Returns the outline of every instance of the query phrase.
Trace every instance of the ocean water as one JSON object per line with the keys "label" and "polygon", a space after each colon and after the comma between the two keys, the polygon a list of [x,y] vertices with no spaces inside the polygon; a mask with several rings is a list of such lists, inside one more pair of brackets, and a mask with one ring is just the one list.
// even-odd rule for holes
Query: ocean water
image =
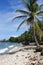
{"label": "ocean water", "polygon": [[18,47],[22,45],[20,43],[16,43],[6,42],[0,42],[0,53],[4,53],[5,51],[14,47],[16,47],[14,48]]}

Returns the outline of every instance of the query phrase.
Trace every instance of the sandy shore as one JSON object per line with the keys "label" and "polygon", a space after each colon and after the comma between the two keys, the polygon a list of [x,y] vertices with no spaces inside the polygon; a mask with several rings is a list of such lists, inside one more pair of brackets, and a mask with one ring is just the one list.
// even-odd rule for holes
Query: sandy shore
{"label": "sandy shore", "polygon": [[37,65],[43,65],[43,57],[39,55],[41,54],[38,52],[39,53],[34,53],[33,50],[27,50],[29,51],[25,50],[24,51],[20,51],[13,54],[10,54],[0,55],[0,65],[34,65],[32,64]]}

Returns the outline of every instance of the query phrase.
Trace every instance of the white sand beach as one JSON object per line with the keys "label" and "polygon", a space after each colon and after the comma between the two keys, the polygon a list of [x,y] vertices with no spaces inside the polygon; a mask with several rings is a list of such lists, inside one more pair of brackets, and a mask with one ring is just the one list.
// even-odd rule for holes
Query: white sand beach
{"label": "white sand beach", "polygon": [[[0,65],[34,65],[32,64],[37,65],[43,65],[43,56],[40,56],[40,52],[36,53],[33,52],[33,50],[26,50],[22,51],[22,50],[15,53],[11,54],[0,55]],[[14,52],[14,49],[13,50]]]}

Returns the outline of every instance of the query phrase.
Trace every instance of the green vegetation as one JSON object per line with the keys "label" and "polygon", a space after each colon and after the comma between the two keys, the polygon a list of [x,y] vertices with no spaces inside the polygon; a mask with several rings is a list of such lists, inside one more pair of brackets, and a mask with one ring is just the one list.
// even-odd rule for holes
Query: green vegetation
{"label": "green vegetation", "polygon": [[[31,42],[35,42],[37,45],[38,47],[40,43],[41,44],[42,43],[43,45],[43,19],[41,22],[38,17],[41,16],[42,17],[43,16],[43,12],[42,8],[43,4],[42,5],[38,5],[37,0],[28,0],[30,1],[26,0],[23,0],[24,3],[27,9],[27,11],[23,10],[16,10],[16,12],[18,12],[22,15],[16,16],[18,17],[13,18],[13,21],[18,18],[18,19],[21,18],[23,19],[22,23],[18,26],[17,30],[19,30],[19,28],[20,28],[22,24],[26,23],[27,26],[31,25],[30,26],[30,30],[27,32],[28,31],[24,32],[21,36],[14,38],[16,37],[10,37],[9,41],[12,42],[21,42],[26,45],[27,45]],[[25,17],[25,21],[24,19]],[[37,50],[38,50],[38,49],[37,48]]]}
{"label": "green vegetation", "polygon": [[12,42],[18,42],[18,38],[12,37],[10,37],[9,41]]}
{"label": "green vegetation", "polygon": [[20,36],[18,37],[18,41],[21,42],[23,43],[21,44],[27,45],[31,42],[34,42],[34,38],[33,35],[26,31],[27,32],[25,32]]}
{"label": "green vegetation", "polygon": [[[34,36],[29,32],[27,31],[25,32],[18,37],[10,37],[9,41],[12,42],[19,42],[20,44],[20,42],[25,45],[27,45],[32,42],[35,42]],[[41,40],[39,44],[42,44],[43,46],[43,40]],[[42,37],[42,39],[43,39],[43,38]]]}
{"label": "green vegetation", "polygon": [[34,38],[32,34],[31,34],[27,31],[25,32],[18,37],[14,38],[16,37],[10,37],[9,41],[12,42],[22,42],[20,43],[26,42],[24,44],[28,45],[30,42],[34,42]]}
{"label": "green vegetation", "polygon": [[[29,38],[34,37],[35,40],[35,42],[37,44],[37,46],[39,46],[38,39],[40,39],[41,40],[43,33],[40,27],[39,27],[38,22],[42,22],[38,19],[38,17],[43,15],[43,10],[41,10],[41,7],[42,5],[39,5],[37,4],[37,0],[29,0],[28,2],[27,0],[23,0],[24,3],[25,3],[25,5],[28,11],[25,11],[25,10],[16,10],[16,12],[18,12],[22,14],[21,16],[18,16],[13,19],[14,21],[16,18],[21,18],[24,19],[25,18],[25,20],[24,21],[22,21],[22,23],[19,26],[17,30],[19,30],[20,27],[21,27],[22,24],[26,23],[29,26],[30,25],[30,26],[33,30],[32,30],[33,31],[33,36],[29,35],[30,37],[27,36],[25,33],[25,36],[27,41],[29,39],[29,41],[31,41],[31,39]],[[37,39],[37,36],[40,37]],[[24,36],[23,36],[23,39],[24,39]],[[28,37],[28,39],[27,38]],[[26,36],[27,36],[27,37]]]}
{"label": "green vegetation", "polygon": [[24,32],[21,36],[17,37],[19,38],[21,42],[26,41],[30,41],[30,42],[34,41],[34,39],[32,35],[31,33],[30,35],[30,33],[26,31],[27,32]]}

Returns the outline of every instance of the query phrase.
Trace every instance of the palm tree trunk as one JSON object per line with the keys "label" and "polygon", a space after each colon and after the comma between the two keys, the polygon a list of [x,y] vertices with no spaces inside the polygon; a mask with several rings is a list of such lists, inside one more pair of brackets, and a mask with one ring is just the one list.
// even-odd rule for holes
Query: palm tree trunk
{"label": "palm tree trunk", "polygon": [[35,42],[37,45],[38,48],[39,46],[39,44],[37,39],[35,35],[34,34]]}
{"label": "palm tree trunk", "polygon": [[39,46],[39,45],[35,32],[35,25],[33,23],[33,27],[34,35],[35,42],[37,46],[38,48]]}

